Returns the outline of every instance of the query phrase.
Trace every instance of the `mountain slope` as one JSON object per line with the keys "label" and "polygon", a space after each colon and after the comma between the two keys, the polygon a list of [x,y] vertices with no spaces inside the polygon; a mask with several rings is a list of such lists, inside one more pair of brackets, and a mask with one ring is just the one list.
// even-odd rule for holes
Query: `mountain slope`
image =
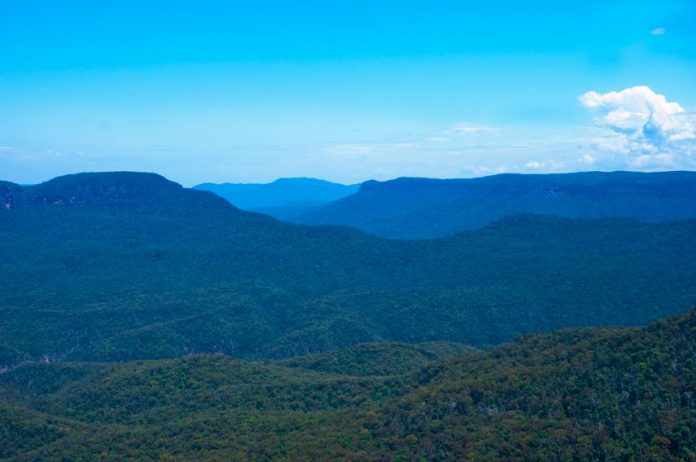
{"label": "mountain slope", "polygon": [[262,212],[280,219],[288,219],[306,212],[321,205],[344,197],[357,192],[359,185],[344,185],[311,178],[281,178],[271,183],[265,184],[245,184],[225,183],[221,184],[205,183],[193,187],[195,189],[213,192],[238,207],[245,210]]}
{"label": "mountain slope", "polygon": [[282,366],[336,374],[360,376],[396,375],[415,370],[435,360],[463,354],[476,351],[472,348],[461,344],[442,342],[436,342],[412,345],[399,343],[375,342],[359,344],[342,349],[291,358],[276,362]]}
{"label": "mountain slope", "polygon": [[534,175],[507,174],[471,179],[440,180],[416,178],[404,178],[383,182],[372,181],[364,183],[356,194],[315,209],[291,219],[296,223],[348,225],[382,237],[410,239],[432,238],[449,235],[463,230],[477,228],[503,217],[521,213],[532,213],[577,218],[623,217],[651,222],[696,218],[696,172],[639,173],[635,172],[588,172],[584,173]]}
{"label": "mountain slope", "polygon": [[696,221],[649,224],[623,220],[575,220],[534,216],[513,216],[484,228],[435,241],[393,241],[375,238],[347,228],[300,226],[279,222],[263,215],[241,211],[211,193],[186,189],[153,174],[113,173],[62,177],[38,186],[4,188],[4,197],[14,205],[0,211],[0,368],[31,360],[63,360],[114,361],[176,357],[193,353],[223,353],[244,358],[277,358],[324,351],[370,341],[422,342],[445,341],[484,347],[509,340],[519,334],[573,326],[604,325],[635,325],[673,314],[696,302]]}
{"label": "mountain slope", "polygon": [[397,448],[394,458],[460,459],[465,455],[491,460],[690,460],[696,455],[696,402],[693,398],[696,386],[696,311],[692,309],[686,315],[659,322],[638,330],[614,329],[565,330],[548,335],[533,335],[488,352],[445,361],[425,368],[417,378],[423,385],[382,409],[369,425],[384,448]]}
{"label": "mountain slope", "polygon": [[[421,369],[398,376],[350,376],[288,368],[275,364],[248,363],[221,356],[195,356],[181,359],[107,364],[68,363],[24,366],[0,376],[1,456],[5,460],[300,460],[614,460],[693,461],[696,444],[696,308],[686,314],[636,329],[614,328],[577,329],[528,336],[493,349],[431,362]],[[356,370],[372,362],[354,347]],[[400,351],[399,345],[384,345],[383,350]],[[349,359],[350,351],[338,354]]]}

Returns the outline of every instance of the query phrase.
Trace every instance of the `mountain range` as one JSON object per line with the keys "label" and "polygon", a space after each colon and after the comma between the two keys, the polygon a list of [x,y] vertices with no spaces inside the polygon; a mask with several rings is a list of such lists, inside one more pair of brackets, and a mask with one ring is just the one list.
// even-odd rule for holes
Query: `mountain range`
{"label": "mountain range", "polygon": [[649,224],[623,219],[574,220],[551,216],[518,215],[444,239],[417,241],[386,240],[344,227],[314,227],[280,222],[261,214],[242,211],[212,193],[187,189],[154,174],[114,173],[68,175],[34,186],[0,185],[0,287],[0,366],[43,359],[104,361],[175,357],[195,353],[223,353],[247,359],[285,357],[324,351],[370,341],[426,342],[447,341],[481,347],[508,341],[522,333],[591,325],[637,325],[682,311],[696,301],[696,220]]}
{"label": "mountain range", "polygon": [[[67,175],[30,187],[0,181],[0,461],[187,460],[606,460],[689,461],[696,457],[696,307],[696,220],[688,218],[691,175],[682,173],[652,175],[590,174],[552,178],[487,177],[508,186],[489,189],[489,196],[518,188],[513,182],[568,181],[580,191],[574,197],[564,185],[555,204],[575,204],[587,217],[561,217],[550,208],[498,215],[477,227],[434,239],[385,239],[351,227],[294,224],[240,209],[211,192],[185,188],[154,173],[114,172]],[[364,184],[358,193],[323,206],[327,209],[393,182]],[[405,223],[405,233],[432,233],[432,229]],[[641,216],[603,216],[641,208],[628,203],[642,204]],[[545,197],[536,186],[519,205]],[[410,180],[395,180],[405,192]]]}
{"label": "mountain range", "polygon": [[305,213],[315,208],[357,192],[359,185],[346,185],[310,178],[282,178],[268,184],[241,183],[224,183],[220,184],[208,183],[199,184],[193,187],[195,189],[213,192],[243,210],[256,211],[281,219],[288,219]]}
{"label": "mountain range", "polygon": [[384,182],[370,181],[363,183],[357,193],[301,213],[282,217],[294,222],[316,225],[347,225],[382,237],[406,239],[421,239],[447,236],[465,230],[479,228],[501,218],[522,213],[528,213],[577,218],[628,218],[650,222],[696,218],[696,172],[670,172],[650,173],[628,172],[584,172],[564,174],[503,174],[479,178],[442,180],[419,178],[402,178]]}
{"label": "mountain range", "polygon": [[[639,329],[611,328],[576,329],[528,336],[486,351],[455,351],[435,345],[372,344],[281,362],[247,362],[221,355],[196,355],[183,358],[119,363],[91,363],[69,362],[25,365],[0,375],[0,461],[172,460],[322,460],[555,460],[600,461],[604,460],[691,461],[696,454],[696,365],[696,308],[686,313]],[[384,368],[398,361],[398,369]]]}

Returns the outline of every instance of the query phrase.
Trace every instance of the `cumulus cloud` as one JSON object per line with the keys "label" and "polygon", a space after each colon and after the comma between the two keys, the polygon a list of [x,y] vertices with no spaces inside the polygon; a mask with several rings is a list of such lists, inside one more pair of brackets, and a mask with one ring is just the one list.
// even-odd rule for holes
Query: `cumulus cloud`
{"label": "cumulus cloud", "polygon": [[[587,108],[600,114],[597,120],[599,125],[611,130],[615,135],[596,146],[601,150],[636,155],[632,162],[637,166],[644,166],[653,163],[665,165],[679,155],[690,155],[696,138],[696,129],[693,116],[687,113],[679,103],[668,101],[665,96],[657,93],[647,86],[635,86],[624,90],[605,93],[590,91],[579,97],[580,102]],[[608,148],[603,150],[602,145]]]}
{"label": "cumulus cloud", "polygon": [[690,139],[696,139],[696,131],[681,105],[675,102],[668,102],[665,96],[656,93],[647,86],[636,86],[618,92],[614,91],[602,94],[592,91],[586,93],[580,97],[580,101],[586,108],[602,111],[604,124],[617,131],[632,135],[640,135],[653,144],[658,144],[664,141],[676,141]]}

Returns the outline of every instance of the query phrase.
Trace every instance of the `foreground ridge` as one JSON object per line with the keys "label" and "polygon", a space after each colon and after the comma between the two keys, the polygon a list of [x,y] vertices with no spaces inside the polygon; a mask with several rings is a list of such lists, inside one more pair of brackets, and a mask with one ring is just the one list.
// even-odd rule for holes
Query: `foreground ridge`
{"label": "foreground ridge", "polygon": [[[0,377],[2,427],[0,456],[8,460],[94,460],[97,456],[105,460],[247,460],[348,459],[371,460],[459,460],[466,457],[476,460],[693,460],[696,438],[694,387],[696,380],[696,308],[683,315],[654,323],[645,328],[577,329],[528,336],[491,350],[450,357],[401,375],[350,376],[271,363],[249,363],[221,356],[195,356],[181,359],[107,364],[68,363],[24,366]],[[354,349],[356,365],[367,359]],[[317,364],[318,357],[305,364]],[[394,345],[396,353],[404,346]]]}

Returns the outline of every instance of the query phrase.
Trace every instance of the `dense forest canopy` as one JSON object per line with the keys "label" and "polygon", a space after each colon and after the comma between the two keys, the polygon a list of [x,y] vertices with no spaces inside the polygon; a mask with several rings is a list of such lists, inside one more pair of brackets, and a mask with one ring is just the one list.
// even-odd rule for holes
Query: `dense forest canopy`
{"label": "dense forest canopy", "polygon": [[343,1],[0,1],[0,462],[696,462],[696,0],[551,2],[547,0]]}
{"label": "dense forest canopy", "polygon": [[241,211],[211,193],[186,189],[155,175],[132,173],[67,175],[37,186],[3,185],[0,222],[0,365],[44,358],[103,361],[175,357],[192,353],[223,353],[247,359],[295,356],[372,341],[422,342],[445,341],[484,347],[507,341],[522,333],[591,325],[637,325],[682,311],[696,301],[696,245],[696,220],[651,224],[619,219],[576,220],[534,215],[512,216],[479,229],[432,241],[398,241],[376,238],[348,228],[299,226],[280,222],[263,215]]}
{"label": "dense forest canopy", "polygon": [[[198,355],[175,359],[100,364],[71,362],[25,365],[0,375],[0,460],[46,461],[141,460],[465,460],[597,460],[689,461],[696,455],[696,308],[684,314],[637,329],[615,328],[578,329],[526,336],[511,343],[486,351],[454,351],[441,345],[370,344],[289,361],[260,363],[239,361],[222,355]],[[412,358],[411,365],[399,371],[375,369],[374,350],[383,358]],[[433,354],[427,362],[421,362],[422,355]]]}
{"label": "dense forest canopy", "polygon": [[696,172],[678,172],[651,173],[629,172],[588,172],[557,174],[503,174],[471,179],[455,179],[401,178],[384,182],[370,181],[363,183],[358,193],[288,218],[298,223],[348,225],[376,235],[393,238],[417,239],[447,236],[464,230],[478,228],[505,217],[522,213],[529,213],[578,218],[628,218],[651,222],[696,218]]}

